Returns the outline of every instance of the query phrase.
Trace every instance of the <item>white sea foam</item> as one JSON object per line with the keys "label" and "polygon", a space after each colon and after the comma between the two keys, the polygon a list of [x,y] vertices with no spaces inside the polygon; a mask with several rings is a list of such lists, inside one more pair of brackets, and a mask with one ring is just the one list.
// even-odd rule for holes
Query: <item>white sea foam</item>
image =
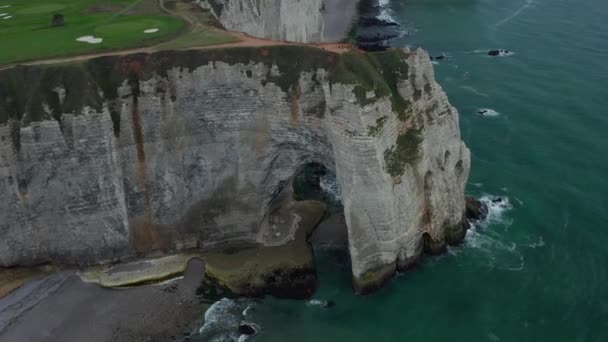
{"label": "white sea foam", "polygon": [[158,32],[160,30],[157,28],[149,28],[151,29],[147,29],[143,31],[143,32],[147,34],[154,33]]}
{"label": "white sea foam", "polygon": [[[230,342],[245,341],[249,340],[249,336],[239,334],[238,329],[239,325],[244,322],[244,318],[253,307],[247,303],[241,302],[226,298],[223,298],[211,305],[204,315],[204,325],[199,329],[195,335],[196,337],[209,342]],[[256,331],[260,331],[260,327],[256,323],[245,322],[253,327]]]}
{"label": "white sea foam", "polygon": [[431,64],[435,65],[439,65],[439,62],[433,60],[432,62],[431,60]]}
{"label": "white sea foam", "polygon": [[97,44],[102,42],[103,40],[104,39],[92,36],[88,35],[90,36],[83,36],[76,39],[77,41],[81,42],[85,42],[91,44]]}
{"label": "white sea foam", "polygon": [[513,207],[509,197],[505,196],[483,195],[478,199],[488,207],[488,215],[483,221],[475,222],[471,225],[471,229],[468,230],[465,238],[466,246],[476,249],[484,255],[481,260],[485,267],[500,269],[507,271],[522,271],[525,267],[525,260],[522,248],[529,247],[536,248],[545,244],[541,237],[537,242],[529,243],[518,242],[511,239],[507,239],[505,233],[513,221],[507,214]]}
{"label": "white sea foam", "polygon": [[204,325],[199,329],[198,333],[203,340],[211,342],[237,341],[239,337],[238,329],[237,329],[240,322],[240,317],[239,313],[241,312],[239,305],[233,300],[227,298],[223,298],[209,307],[204,316]]}
{"label": "white sea foam", "polygon": [[[502,196],[485,195],[478,199],[488,207],[488,215],[485,221],[493,222],[498,221],[502,219],[504,213],[512,209],[513,207],[510,202],[509,196]],[[500,201],[497,199],[501,199]]]}
{"label": "white sea foam", "polygon": [[320,177],[320,186],[322,190],[328,194],[335,200],[338,202],[342,201],[341,193],[339,185],[337,182],[335,175],[328,174]]}
{"label": "white sea foam", "polygon": [[516,54],[512,51],[504,49],[487,48],[485,49],[478,49],[464,52],[467,54],[482,54],[487,56],[489,51],[497,50],[499,51],[499,55],[497,56],[510,56]]}
{"label": "white sea foam", "polygon": [[[481,231],[493,224],[503,224],[508,226],[511,222],[504,218],[504,214],[513,208],[508,197],[502,196],[485,195],[479,198],[479,201],[486,205],[488,213],[484,220],[471,224],[471,229],[468,230],[466,237],[467,244],[474,247],[480,247],[489,241],[481,241]],[[505,246],[505,248],[510,248],[513,246]],[[499,197],[502,201],[496,201]]]}
{"label": "white sea foam", "polygon": [[525,261],[523,255],[519,254],[519,262],[518,266],[512,267],[507,267],[506,269],[510,271],[520,271],[524,269],[525,265]]}
{"label": "white sea foam", "polygon": [[392,16],[391,13],[392,12],[388,7],[389,3],[390,5],[390,0],[379,0],[380,12],[378,16],[378,19],[383,20],[389,22],[396,22]]}
{"label": "white sea foam", "polygon": [[540,236],[538,240],[535,242],[531,242],[533,243],[528,244],[528,248],[529,247],[534,249],[546,246],[542,236]]}
{"label": "white sea foam", "polygon": [[477,110],[476,113],[483,116],[494,117],[500,115],[500,113],[492,109],[488,108],[481,108]]}
{"label": "white sea foam", "polygon": [[490,50],[492,49],[479,49],[475,50],[464,52],[468,54],[475,53],[477,54],[482,53],[486,53]]}
{"label": "white sea foam", "polygon": [[499,49],[499,53],[498,56],[500,57],[511,56],[515,54],[515,53],[509,50]]}
{"label": "white sea foam", "polygon": [[315,299],[311,299],[313,300],[309,300],[307,303],[308,306],[320,306],[324,304],[325,302],[326,301]]}

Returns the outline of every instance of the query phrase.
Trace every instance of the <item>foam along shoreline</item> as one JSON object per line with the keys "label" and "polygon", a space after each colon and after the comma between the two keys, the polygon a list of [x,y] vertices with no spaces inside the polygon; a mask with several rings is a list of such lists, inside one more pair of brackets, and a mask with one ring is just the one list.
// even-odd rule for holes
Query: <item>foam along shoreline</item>
{"label": "foam along shoreline", "polygon": [[95,283],[85,282],[73,271],[65,271],[28,283],[0,301],[0,341],[6,341],[139,341],[159,341],[174,340],[176,336],[185,336],[199,326],[203,314],[209,306],[198,298],[196,291],[201,283],[205,265],[200,259],[192,259],[188,263],[183,276],[173,281],[146,286],[141,286],[118,290],[104,288]]}
{"label": "foam along shoreline", "polygon": [[395,19],[392,17],[390,8],[388,8],[389,4],[390,4],[390,0],[380,0],[378,1],[380,8],[380,12],[377,18],[384,21],[391,23],[396,23]]}

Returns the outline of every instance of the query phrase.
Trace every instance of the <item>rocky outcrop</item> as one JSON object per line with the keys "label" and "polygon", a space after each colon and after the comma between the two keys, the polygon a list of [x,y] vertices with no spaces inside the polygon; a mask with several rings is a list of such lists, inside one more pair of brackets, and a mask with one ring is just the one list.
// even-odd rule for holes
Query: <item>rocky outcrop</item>
{"label": "rocky outcrop", "polygon": [[[273,225],[275,234],[286,234],[286,242],[282,245],[249,247],[214,253],[209,253],[206,257],[206,263],[205,276],[199,292],[208,300],[217,300],[223,297],[261,297],[268,293],[275,297],[304,299],[312,296],[316,288],[316,282],[317,278],[312,250],[308,244],[308,238],[317,225],[323,220],[326,212],[326,207],[323,203],[315,201],[296,201],[292,202],[288,200],[276,215],[276,219]],[[294,232],[288,229],[296,225],[298,229]]]}
{"label": "rocky outcrop", "polygon": [[224,27],[229,30],[243,32],[261,38],[299,42],[336,42],[345,38],[352,24],[352,19],[355,15],[357,1],[345,0],[283,0],[279,1],[273,0],[205,0],[198,2],[204,7],[210,10]]}
{"label": "rocky outcrop", "polygon": [[460,139],[458,115],[435,80],[429,57],[424,51],[392,50],[380,53],[351,52],[341,55],[306,47],[282,46],[277,47],[171,52],[105,57],[71,64],[17,67],[0,72],[0,193],[0,266],[30,265],[43,263],[96,264],[156,251],[207,250],[223,246],[285,246],[301,222],[292,216],[288,231],[276,233],[277,223],[284,223],[282,208],[291,203],[291,182],[297,171],[310,162],[321,163],[334,172],[341,187],[355,287],[363,292],[378,286],[397,269],[409,267],[429,244],[438,249],[462,234],[465,208],[464,188],[469,172],[469,151]]}

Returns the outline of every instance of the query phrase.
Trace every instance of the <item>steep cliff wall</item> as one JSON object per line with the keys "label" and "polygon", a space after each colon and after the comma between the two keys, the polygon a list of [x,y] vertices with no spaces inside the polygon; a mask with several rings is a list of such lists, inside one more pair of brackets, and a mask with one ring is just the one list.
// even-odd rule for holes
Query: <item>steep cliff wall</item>
{"label": "steep cliff wall", "polygon": [[25,265],[48,262],[76,264],[100,263],[154,250],[206,249],[223,244],[285,244],[284,237],[270,233],[277,222],[298,227],[299,217],[278,217],[279,209],[290,201],[291,181],[298,170],[309,162],[320,162],[335,171],[342,191],[355,283],[362,290],[373,287],[398,268],[406,268],[425,248],[434,251],[463,236],[464,188],[469,172],[469,152],[459,136],[458,114],[434,80],[433,70],[426,52],[399,50],[370,54],[355,52],[339,55],[312,48],[283,46],[279,47],[170,52],[99,58],[74,64],[18,67],[0,72],[0,204],[0,266]]}
{"label": "steep cliff wall", "polygon": [[244,32],[256,37],[299,42],[332,42],[339,41],[345,37],[349,30],[352,23],[352,19],[355,15],[357,1],[349,0],[248,0],[204,0],[200,2],[204,7],[211,9],[222,25],[228,30]]}

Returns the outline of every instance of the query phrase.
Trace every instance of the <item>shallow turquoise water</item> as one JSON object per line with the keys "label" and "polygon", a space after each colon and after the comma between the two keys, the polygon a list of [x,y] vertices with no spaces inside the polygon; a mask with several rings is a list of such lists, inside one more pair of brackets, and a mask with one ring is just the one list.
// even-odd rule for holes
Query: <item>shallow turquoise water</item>
{"label": "shallow turquoise water", "polygon": [[[320,289],[314,298],[335,300],[338,306],[326,311],[302,301],[267,300],[257,306],[252,318],[263,327],[256,341],[515,341],[608,341],[608,154],[608,0],[391,0],[391,15],[411,31],[410,37],[398,41],[397,45],[422,46],[434,55],[445,53],[450,59],[435,66],[437,79],[460,112],[462,136],[472,151],[473,161],[468,192],[479,196],[486,194],[508,196],[513,209],[496,214],[493,223],[468,235],[466,244],[441,257],[427,260],[415,270],[399,276],[378,293],[363,297],[352,295],[349,270],[338,253],[319,253]],[[485,53],[494,48],[510,49],[516,54],[506,57],[489,58]],[[500,113],[497,117],[482,117],[475,113],[480,108],[490,108]]]}

